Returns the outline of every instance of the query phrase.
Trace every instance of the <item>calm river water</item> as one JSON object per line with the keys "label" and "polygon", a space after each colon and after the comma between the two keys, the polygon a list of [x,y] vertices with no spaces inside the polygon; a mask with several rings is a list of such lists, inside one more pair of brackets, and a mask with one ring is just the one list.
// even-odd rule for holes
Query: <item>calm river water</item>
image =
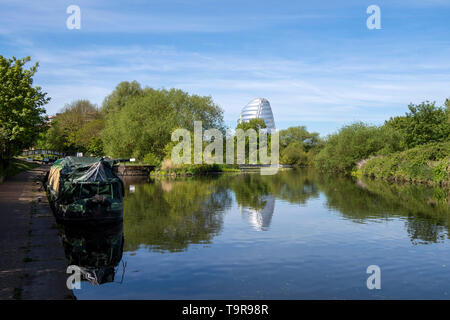
{"label": "calm river water", "polygon": [[[412,185],[402,186],[374,181],[358,181],[341,177],[320,175],[310,170],[288,170],[269,177],[256,174],[225,174],[217,176],[155,181],[127,182],[123,225],[97,230],[74,232],[68,229],[62,238],[72,246],[66,248],[66,254],[76,265],[77,250],[88,256],[81,264],[87,261],[98,266],[97,281],[103,284],[94,286],[84,280],[80,290],[74,290],[78,299],[414,299],[450,299],[450,246],[449,231],[450,211],[448,190]],[[381,274],[381,289],[369,290],[366,283],[369,276],[366,269],[372,265],[380,266]]]}

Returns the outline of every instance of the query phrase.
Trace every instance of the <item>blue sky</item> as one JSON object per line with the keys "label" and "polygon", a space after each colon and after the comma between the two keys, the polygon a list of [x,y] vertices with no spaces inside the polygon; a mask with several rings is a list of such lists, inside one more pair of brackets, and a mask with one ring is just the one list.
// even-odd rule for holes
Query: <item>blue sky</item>
{"label": "blue sky", "polygon": [[[271,103],[277,127],[281,129],[295,125],[306,125],[308,129],[325,135],[335,131],[343,125],[359,120],[373,124],[380,124],[391,116],[405,114],[409,103],[419,103],[425,100],[436,101],[439,106],[450,96],[450,0],[417,0],[275,1],[215,0],[101,1],[70,0],[48,1],[0,0],[0,54],[6,57],[30,56],[41,65],[35,80],[53,100],[47,105],[47,113],[52,114],[75,99],[88,99],[99,105],[119,82],[137,80],[144,86],[159,88],[179,88],[195,94],[211,96],[224,110],[224,117],[229,127],[234,127],[242,107],[255,97],[266,97]],[[69,30],[66,26],[66,8],[73,3],[81,8],[81,30]],[[368,30],[366,8],[373,3],[381,8],[381,30]]]}

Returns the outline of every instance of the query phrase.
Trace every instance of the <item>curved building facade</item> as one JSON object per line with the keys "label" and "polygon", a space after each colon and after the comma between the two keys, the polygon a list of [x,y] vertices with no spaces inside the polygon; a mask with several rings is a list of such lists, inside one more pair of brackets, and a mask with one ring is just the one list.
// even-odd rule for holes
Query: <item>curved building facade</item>
{"label": "curved building facade", "polygon": [[272,111],[270,104],[268,100],[264,98],[256,98],[248,103],[242,110],[239,118],[237,123],[245,122],[250,121],[248,120],[259,118],[263,119],[266,125],[267,129],[271,130],[275,130],[275,123]]}

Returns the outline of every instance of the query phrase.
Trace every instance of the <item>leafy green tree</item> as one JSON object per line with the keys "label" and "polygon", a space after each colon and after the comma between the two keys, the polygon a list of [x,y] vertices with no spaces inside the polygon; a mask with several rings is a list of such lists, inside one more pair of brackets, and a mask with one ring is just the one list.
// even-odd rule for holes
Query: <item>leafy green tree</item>
{"label": "leafy green tree", "polygon": [[282,163],[296,166],[301,166],[310,165],[313,157],[319,151],[323,144],[323,140],[320,138],[318,133],[311,133],[307,131],[305,126],[295,126],[280,131],[280,145],[281,161]]}
{"label": "leafy green tree", "polygon": [[443,141],[449,139],[450,133],[450,126],[448,122],[448,116],[446,110],[435,106],[436,103],[424,102],[418,105],[411,104],[409,107],[410,112],[406,114],[407,121],[406,122],[405,141],[407,146],[411,148],[415,146],[433,142]]}
{"label": "leafy green tree", "polygon": [[203,97],[189,94],[177,89],[164,90],[166,89],[157,90],[150,88],[144,88],[141,94],[128,98],[121,110],[106,114],[105,128],[102,133],[102,138],[105,148],[105,152],[108,156],[117,157],[134,157],[140,160],[150,153],[159,159],[163,159],[166,152],[165,147],[171,140],[171,134],[175,128],[184,128],[193,132],[194,121],[201,121],[204,129],[214,128],[224,131],[223,116],[223,110],[213,102],[211,97]]}
{"label": "leafy green tree", "polygon": [[140,85],[137,81],[127,82],[129,81],[123,81],[117,85],[114,91],[109,95],[105,98],[102,107],[102,111],[104,114],[108,114],[120,111],[125,105],[127,100],[130,98],[142,95],[143,91]]}
{"label": "leafy green tree", "polygon": [[324,147],[315,158],[315,163],[319,168],[327,171],[342,172],[350,172],[357,161],[367,158],[381,150],[385,147],[385,140],[381,132],[381,128],[367,125],[361,122],[342,127],[339,132],[329,136]]}
{"label": "leafy green tree", "polygon": [[44,146],[47,149],[72,153],[81,152],[92,154],[98,156],[103,155],[103,146],[100,134],[104,127],[103,115],[99,111],[96,106],[91,103],[87,100],[77,100],[65,106],[60,113],[55,116],[52,121],[49,129],[45,135],[41,137],[40,145]]}
{"label": "leafy green tree", "polygon": [[266,125],[263,119],[257,118],[253,119],[251,119],[248,121],[239,123],[236,128],[237,129],[241,129],[245,131],[246,131],[249,129],[254,129],[258,134],[260,130],[266,128]]}
{"label": "leafy green tree", "polygon": [[14,58],[8,59],[0,55],[0,155],[3,168],[7,165],[9,160],[23,149],[31,146],[36,140],[41,132],[46,129],[45,124],[46,119],[44,105],[49,102],[50,98],[46,97],[47,93],[42,92],[40,86],[33,86],[33,77],[38,69],[38,63],[32,66],[28,69],[24,68],[25,64],[31,60],[30,57],[19,59]]}
{"label": "leafy green tree", "polygon": [[445,104],[447,116],[447,122],[450,123],[450,99],[446,99]]}
{"label": "leafy green tree", "polygon": [[[260,131],[266,128],[265,120],[259,118],[255,118],[248,121],[242,122],[237,125],[236,129],[240,129],[246,132],[251,129],[255,130],[256,136],[256,147],[253,153],[250,146],[250,136],[245,136],[245,159],[246,163],[250,161],[253,157],[260,160],[259,157],[259,153],[260,143],[259,139],[260,135]],[[235,153],[236,157],[234,162],[237,163],[237,136],[235,139]],[[267,144],[268,150],[270,150],[270,142],[271,144],[270,134],[268,135]],[[255,154],[254,152],[256,152],[256,156]]]}
{"label": "leafy green tree", "polygon": [[295,127],[290,127],[284,130],[280,130],[280,144],[281,148],[287,148],[290,144],[294,143],[298,143],[302,144],[304,152],[310,151],[309,150],[320,143],[319,133],[311,133],[307,131],[305,126],[297,126]]}
{"label": "leafy green tree", "polygon": [[100,135],[101,131],[105,128],[105,122],[103,118],[96,118],[100,115],[95,113],[95,118],[88,121],[83,125],[81,127],[78,131],[78,144],[80,148],[91,154],[98,156],[103,155],[103,144]]}

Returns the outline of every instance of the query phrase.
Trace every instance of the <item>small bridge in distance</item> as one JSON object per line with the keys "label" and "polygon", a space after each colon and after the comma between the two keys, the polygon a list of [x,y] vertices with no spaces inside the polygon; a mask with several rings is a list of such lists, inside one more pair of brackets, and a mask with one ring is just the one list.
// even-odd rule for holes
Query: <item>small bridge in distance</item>
{"label": "small bridge in distance", "polygon": [[47,155],[63,157],[70,155],[69,153],[56,151],[52,150],[38,149],[34,149],[36,150],[26,150],[22,151],[22,156],[41,155]]}

